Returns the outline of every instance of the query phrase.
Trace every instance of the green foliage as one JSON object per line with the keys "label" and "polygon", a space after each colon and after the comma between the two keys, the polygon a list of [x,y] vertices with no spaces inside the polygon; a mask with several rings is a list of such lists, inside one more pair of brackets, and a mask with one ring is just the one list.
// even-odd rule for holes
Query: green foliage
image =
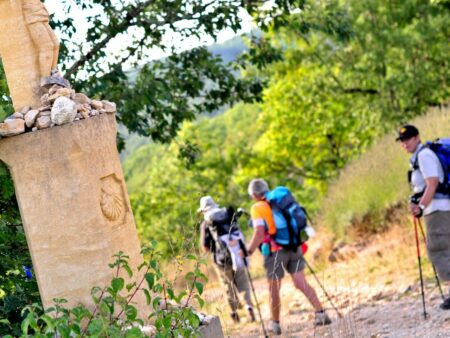
{"label": "green foliage", "polygon": [[[173,288],[173,281],[167,280],[160,268],[159,261],[159,255],[155,248],[155,242],[142,250],[147,258],[135,271],[130,267],[128,261],[128,256],[121,252],[114,255],[115,262],[109,264],[115,275],[109,286],[92,288],[91,294],[94,305],[92,309],[82,305],[71,308],[65,307],[66,299],[55,299],[55,305],[43,311],[40,305],[34,304],[26,306],[22,311],[24,319],[21,323],[20,332],[7,333],[2,337],[12,337],[12,335],[23,337],[53,337],[57,336],[66,337],[114,337],[135,338],[148,336],[140,330],[148,320],[152,320],[157,330],[156,337],[192,337],[199,336],[198,329],[201,322],[199,317],[190,305],[194,300],[202,306],[204,302],[201,297],[203,290],[203,283],[208,281],[206,277],[200,270],[200,266],[205,263],[192,254],[186,258],[194,261],[194,271],[188,272],[184,277],[186,285],[186,290],[178,292]],[[138,293],[142,293],[145,297],[149,313],[148,318],[141,317],[133,303]],[[3,325],[8,325],[8,321],[3,320]]]}
{"label": "green foliage", "polygon": [[0,322],[0,337],[10,331],[17,336],[20,332],[20,323],[22,320],[21,309],[31,302],[39,302],[40,300],[36,280],[35,278],[27,278],[24,273],[23,266],[31,267],[31,261],[14,193],[14,187],[7,168],[3,163],[0,163],[0,185],[2,188],[0,194],[0,318],[8,319],[9,325]]}
{"label": "green foliage", "polygon": [[[379,220],[369,224],[370,228],[365,229],[374,232],[382,230],[386,228],[385,210],[401,202],[406,202],[410,193],[406,177],[406,173],[409,168],[408,156],[395,140],[395,133],[390,133],[375,144],[363,155],[345,168],[338,179],[332,184],[322,206],[321,212],[323,224],[330,229],[339,237],[346,236],[352,225],[356,225],[363,222],[364,218],[369,216],[371,220]],[[437,109],[431,110],[429,114],[411,121],[420,131],[422,140],[432,140],[438,137],[446,137],[450,128],[450,110],[448,107],[441,110]]]}
{"label": "green foliage", "polygon": [[[268,84],[263,93],[263,102],[257,107],[261,112],[252,116],[245,125],[237,123],[231,128],[220,117],[194,124],[185,124],[176,143],[165,151],[153,149],[153,154],[139,160],[142,167],[152,167],[148,185],[143,185],[148,168],[135,176],[126,174],[131,186],[134,210],[138,210],[138,226],[144,239],[162,235],[174,240],[190,237],[196,228],[184,226],[186,222],[193,225],[196,202],[201,195],[211,194],[222,204],[250,204],[245,192],[248,181],[255,177],[265,177],[272,186],[280,184],[289,186],[301,203],[311,211],[317,211],[329,184],[349,162],[363,153],[376,139],[402,122],[423,112],[427,106],[442,103],[448,98],[450,74],[448,70],[449,34],[447,22],[450,18],[450,12],[441,10],[441,4],[411,0],[393,4],[372,0],[367,5],[360,2],[314,1],[296,2],[304,10],[288,17],[283,15],[264,27],[267,31],[262,38],[252,40],[256,44],[241,60],[246,78],[257,78]],[[250,137],[239,137],[243,130],[251,131]],[[145,186],[146,192],[138,196],[138,186]],[[176,212],[170,211],[167,206],[181,205]],[[183,158],[188,171],[179,166]],[[171,229],[168,235],[158,229]],[[172,249],[181,245],[171,244]]]}
{"label": "green foliage", "polygon": [[211,194],[222,205],[246,206],[251,202],[246,194],[242,194],[243,186],[233,180],[233,176],[238,174],[252,155],[251,146],[261,132],[254,123],[259,113],[257,106],[238,105],[232,109],[214,119],[204,118],[195,123],[184,126],[175,142],[168,146],[152,144],[141,147],[125,161],[124,168],[132,206],[141,240],[146,241],[153,239],[157,240],[165,258],[186,250],[192,250],[198,239],[198,225],[200,218],[196,213],[200,196]]}
{"label": "green foliage", "polygon": [[5,75],[3,67],[2,61],[0,58],[0,121],[3,121],[7,116],[11,114],[13,110],[12,109],[11,101],[9,97],[9,92]]}
{"label": "green foliage", "polygon": [[[366,108],[381,119],[385,132],[394,124],[423,113],[427,106],[441,104],[448,98],[450,91],[449,86],[450,74],[447,56],[450,50],[448,42],[450,31],[447,23],[450,18],[450,14],[444,3],[418,0],[410,0],[398,2],[388,2],[377,0],[362,2],[354,0],[343,3],[338,1],[306,1],[305,10],[298,14],[291,16],[284,27],[272,27],[277,33],[264,38],[267,42],[279,49],[283,56],[283,61],[276,64],[267,75],[276,84],[280,78],[290,72],[303,68],[314,71],[319,67],[322,73],[317,81],[322,90],[332,95],[334,104],[341,104],[346,111],[357,112],[355,117],[359,118],[360,105],[353,107],[352,102],[365,103]],[[258,54],[258,45],[254,44],[255,50],[248,53]],[[324,109],[328,104],[328,100],[324,100]],[[309,95],[303,100],[309,103]],[[313,90],[313,96],[318,93]]]}

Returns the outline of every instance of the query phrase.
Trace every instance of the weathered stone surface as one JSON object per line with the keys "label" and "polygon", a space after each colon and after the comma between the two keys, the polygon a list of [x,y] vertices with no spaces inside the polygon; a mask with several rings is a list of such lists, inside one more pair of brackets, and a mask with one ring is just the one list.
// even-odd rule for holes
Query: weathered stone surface
{"label": "weathered stone surface", "polygon": [[44,111],[40,111],[38,115],[38,117],[45,116],[51,116],[51,111],[49,110],[42,110]]}
{"label": "weathered stone surface", "polygon": [[73,89],[69,88],[60,88],[55,92],[60,96],[65,96],[70,98],[71,97],[74,95],[75,95],[75,91]]}
{"label": "weathered stone surface", "polygon": [[43,107],[44,106],[50,106],[52,102],[52,101],[49,100],[50,96],[47,92],[46,94],[42,95],[40,99],[40,101]]}
{"label": "weathered stone surface", "polygon": [[[69,307],[82,303],[93,307],[90,291],[93,286],[108,286],[115,272],[107,266],[112,260],[112,255],[122,250],[130,257],[130,266],[135,267],[142,261],[139,242],[116,146],[116,124],[114,116],[106,114],[94,119],[87,119],[74,123],[0,140],[0,159],[7,164],[14,178],[15,189],[35,273],[43,305],[47,308],[53,305],[53,298],[67,298]],[[134,302],[143,316],[149,313],[144,294],[139,292]]]}
{"label": "weathered stone surface", "polygon": [[50,105],[46,105],[48,106],[43,106],[38,108],[38,109],[41,113],[41,111],[46,111],[46,110],[50,111],[52,106]]}
{"label": "weathered stone surface", "polygon": [[35,124],[38,129],[42,129],[49,128],[51,125],[51,120],[50,116],[41,116],[37,118],[36,124]]}
{"label": "weathered stone surface", "polygon": [[103,101],[103,109],[104,109],[106,113],[115,113],[117,111],[116,106],[117,105],[113,102],[108,101],[104,100]]}
{"label": "weathered stone surface", "polygon": [[26,106],[24,107],[20,110],[20,112],[23,116],[24,115],[32,108],[30,106]]}
{"label": "weathered stone surface", "polygon": [[57,85],[62,87],[69,88],[71,87],[70,83],[64,78],[62,76],[59,71],[54,74],[50,76],[46,76],[41,78],[40,85],[42,88],[46,88],[46,89],[50,88],[54,85]]}
{"label": "weathered stone surface", "polygon": [[30,128],[33,126],[36,121],[37,117],[39,113],[39,111],[37,110],[29,110],[25,116],[25,122],[27,127]]}
{"label": "weathered stone surface", "polygon": [[59,89],[63,88],[65,88],[60,86],[55,84],[56,85],[51,86],[49,90],[48,89],[48,94],[51,95],[55,94]]}
{"label": "weathered stone surface", "polygon": [[91,102],[91,101],[85,94],[81,93],[76,93],[73,97],[73,101],[81,105],[86,104],[90,104]]}
{"label": "weathered stone surface", "polygon": [[12,116],[7,117],[7,119],[22,119],[24,118],[23,114],[19,112],[16,112],[11,115]]}
{"label": "weathered stone surface", "polygon": [[77,107],[78,114],[80,114],[82,118],[88,118],[89,116],[89,110],[86,106],[82,104],[78,104]]}
{"label": "weathered stone surface", "polygon": [[22,119],[8,119],[1,123],[0,124],[0,136],[4,137],[17,135],[25,132],[25,121]]}
{"label": "weathered stone surface", "polygon": [[201,326],[199,327],[199,331],[202,337],[213,338],[222,338],[224,337],[219,317],[215,316],[207,316],[203,321]]}
{"label": "weathered stone surface", "polygon": [[98,110],[103,108],[103,104],[102,101],[96,100],[91,100],[91,105],[94,110]]}
{"label": "weathered stone surface", "polygon": [[65,96],[61,96],[56,99],[52,108],[51,113],[51,119],[54,124],[59,125],[72,122],[75,117],[77,112],[77,108],[75,102]]}
{"label": "weathered stone surface", "polygon": [[4,68],[9,89],[15,110],[19,111],[22,107],[27,106],[37,107],[39,104],[39,98],[41,94],[39,58],[37,47],[33,42],[26,24],[22,10],[20,6],[21,1],[0,1],[0,54]]}

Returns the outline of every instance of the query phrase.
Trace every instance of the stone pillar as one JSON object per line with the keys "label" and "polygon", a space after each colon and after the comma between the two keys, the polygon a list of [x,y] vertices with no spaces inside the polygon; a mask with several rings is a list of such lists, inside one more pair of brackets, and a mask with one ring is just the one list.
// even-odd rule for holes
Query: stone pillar
{"label": "stone pillar", "polygon": [[[114,254],[121,250],[130,256],[130,265],[135,267],[142,262],[139,242],[116,146],[116,123],[114,114],[104,114],[98,116],[57,127],[42,130],[0,140],[0,159],[8,165],[13,178],[19,207],[43,305],[47,308],[53,304],[53,298],[67,298],[70,307],[80,303],[92,304],[90,293],[91,287],[108,285],[114,273],[108,266]],[[142,293],[138,292],[138,307],[145,315],[145,299]]]}
{"label": "stone pillar", "polygon": [[22,14],[21,0],[0,0],[0,55],[6,75],[9,89],[15,110],[17,111],[26,106],[37,107],[40,105],[40,75],[37,51],[31,39]]}

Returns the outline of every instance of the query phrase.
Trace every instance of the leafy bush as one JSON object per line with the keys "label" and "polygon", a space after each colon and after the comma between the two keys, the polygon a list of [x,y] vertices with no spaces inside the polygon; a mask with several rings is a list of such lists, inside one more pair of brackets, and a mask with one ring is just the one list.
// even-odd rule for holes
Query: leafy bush
{"label": "leafy bush", "polygon": [[[187,289],[177,293],[173,286],[174,282],[167,279],[161,271],[159,263],[160,255],[155,249],[156,241],[148,247],[143,249],[143,254],[149,258],[137,267],[137,272],[133,272],[128,263],[128,257],[122,251],[114,255],[115,261],[109,265],[114,270],[114,276],[109,286],[92,288],[91,294],[94,305],[92,309],[82,304],[72,308],[67,308],[63,305],[68,302],[63,299],[54,299],[56,305],[44,311],[39,304],[28,305],[22,311],[24,318],[21,324],[21,337],[132,337],[146,337],[142,329],[145,324],[133,302],[139,292],[143,292],[150,313],[146,319],[152,321],[156,329],[155,337],[191,337],[200,335],[198,330],[201,320],[197,314],[190,305],[194,300],[202,307],[204,302],[201,296],[207,278],[200,270],[200,266],[206,263],[192,254],[185,257],[194,261],[194,270],[187,273],[184,277]],[[8,325],[10,321],[3,319],[2,323]],[[12,338],[13,334],[8,334],[3,338]],[[130,278],[126,280],[123,275]],[[136,274],[143,277],[137,278]]]}
{"label": "leafy bush", "polygon": [[6,166],[0,163],[0,184],[1,188],[0,193],[0,317],[8,320],[9,325],[0,323],[0,336],[10,333],[15,335],[19,335],[21,331],[20,324],[22,320],[21,309],[29,304],[40,302],[39,294],[36,279],[29,273],[28,278],[25,273],[24,267],[31,267],[31,260],[16,200],[12,181]]}
{"label": "leafy bush", "polygon": [[[377,220],[376,222],[370,222],[372,228],[366,230],[375,232],[386,227],[384,214],[387,209],[406,201],[409,195],[408,185],[406,179],[406,173],[408,169],[408,155],[401,148],[399,144],[394,141],[396,136],[392,133],[387,135],[375,144],[364,154],[345,168],[338,179],[332,184],[322,205],[321,213],[323,224],[334,231],[338,237],[346,235],[351,226],[362,222],[366,219]],[[449,137],[450,123],[450,108],[446,107],[442,109],[433,109],[426,115],[415,119],[411,122],[419,128],[422,140],[432,140],[438,137]]]}

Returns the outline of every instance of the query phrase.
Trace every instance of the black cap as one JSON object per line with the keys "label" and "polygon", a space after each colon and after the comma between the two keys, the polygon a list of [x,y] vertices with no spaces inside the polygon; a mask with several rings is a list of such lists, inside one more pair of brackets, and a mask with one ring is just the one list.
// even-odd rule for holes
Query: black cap
{"label": "black cap", "polygon": [[419,133],[418,129],[415,126],[406,124],[400,127],[398,131],[398,136],[396,139],[396,141],[402,141],[407,140],[420,134]]}

